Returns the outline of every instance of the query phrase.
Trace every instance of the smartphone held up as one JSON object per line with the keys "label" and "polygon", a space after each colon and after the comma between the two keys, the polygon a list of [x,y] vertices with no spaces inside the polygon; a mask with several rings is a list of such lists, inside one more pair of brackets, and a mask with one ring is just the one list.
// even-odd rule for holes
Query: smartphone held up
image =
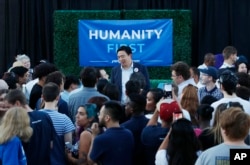
{"label": "smartphone held up", "polygon": [[172,84],[166,84],[168,83],[164,84],[164,90],[163,88],[164,92],[164,98],[172,98]]}

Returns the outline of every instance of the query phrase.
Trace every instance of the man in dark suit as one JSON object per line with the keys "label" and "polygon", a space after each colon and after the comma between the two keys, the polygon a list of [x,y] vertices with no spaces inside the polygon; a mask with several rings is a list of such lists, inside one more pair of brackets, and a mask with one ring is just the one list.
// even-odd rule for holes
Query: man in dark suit
{"label": "man in dark suit", "polygon": [[141,72],[144,76],[146,81],[146,85],[144,89],[144,90],[148,90],[150,87],[149,77],[148,72],[146,67],[141,64],[132,61],[132,51],[130,47],[128,46],[122,46],[117,50],[117,54],[118,60],[120,64],[112,69],[111,74],[111,83],[112,83],[118,86],[120,93],[120,99],[122,103],[125,103],[126,97],[125,90],[125,86],[126,82],[130,79],[130,75],[135,72]]}

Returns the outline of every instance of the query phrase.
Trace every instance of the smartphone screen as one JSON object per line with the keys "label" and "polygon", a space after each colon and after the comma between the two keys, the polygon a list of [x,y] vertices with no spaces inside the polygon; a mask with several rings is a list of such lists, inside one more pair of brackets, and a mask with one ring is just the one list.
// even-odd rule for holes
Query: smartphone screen
{"label": "smartphone screen", "polygon": [[172,91],[172,85],[170,84],[165,84],[164,87],[164,91]]}
{"label": "smartphone screen", "polygon": [[164,84],[164,90],[163,88],[164,92],[164,98],[172,98],[172,84]]}
{"label": "smartphone screen", "polygon": [[183,118],[183,113],[181,112],[174,112],[173,115],[173,120],[175,121],[181,118]]}

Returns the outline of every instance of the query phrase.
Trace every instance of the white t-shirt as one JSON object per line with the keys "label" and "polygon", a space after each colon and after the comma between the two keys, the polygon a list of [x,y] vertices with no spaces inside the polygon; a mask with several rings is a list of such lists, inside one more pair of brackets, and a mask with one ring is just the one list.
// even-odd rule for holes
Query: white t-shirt
{"label": "white t-shirt", "polygon": [[167,156],[166,158],[167,154],[166,156],[167,152],[167,150],[163,149],[159,150],[158,150],[155,156],[155,165],[168,165]]}
{"label": "white t-shirt", "polygon": [[203,63],[203,64],[198,66],[198,69],[207,69],[207,65]]}
{"label": "white t-shirt", "polygon": [[227,98],[223,98],[217,101],[210,105],[214,108],[214,109],[211,121],[210,122],[211,127],[214,121],[214,118],[215,112],[218,106],[223,103],[235,102],[239,102],[243,107],[245,112],[250,115],[250,102],[247,101],[239,97],[235,96],[236,97]]}
{"label": "white t-shirt", "polygon": [[[165,149],[160,149],[162,150],[158,150],[155,156],[155,165],[168,165],[168,159],[167,161],[168,157],[167,159],[168,154],[167,156],[167,150]],[[201,151],[197,151],[197,156],[201,155]]]}

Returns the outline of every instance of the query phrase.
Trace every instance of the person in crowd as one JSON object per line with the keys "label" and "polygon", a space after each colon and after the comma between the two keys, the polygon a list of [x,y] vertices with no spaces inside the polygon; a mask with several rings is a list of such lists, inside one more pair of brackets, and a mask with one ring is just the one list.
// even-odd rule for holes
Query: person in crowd
{"label": "person in crowd", "polygon": [[202,130],[206,128],[210,127],[210,121],[212,118],[212,114],[214,110],[212,106],[211,108],[211,105],[207,104],[200,104],[197,109],[198,119],[199,124],[199,128]]}
{"label": "person in crowd", "polygon": [[[109,100],[105,97],[99,96],[93,96],[95,97],[91,97],[88,101],[87,103],[94,104],[96,105],[96,110],[98,115],[100,112],[100,110],[103,105],[106,101],[107,101]],[[93,121],[98,121],[98,116],[95,117],[97,118]]]}
{"label": "person in crowd", "polygon": [[165,137],[158,150],[155,157],[155,165],[164,165],[168,164],[173,165],[193,165],[198,157],[200,153],[200,148],[199,143],[192,126],[192,123],[188,120],[184,118],[182,118],[175,121],[174,121],[166,137]]}
{"label": "person in crowd", "polygon": [[19,107],[13,107],[8,110],[4,116],[0,126],[0,156],[1,164],[6,165],[10,164],[17,165],[26,165],[27,163],[26,157],[22,146],[21,141],[27,142],[32,135],[33,130],[32,129],[29,124],[29,117],[24,109]]}
{"label": "person in crowd", "polygon": [[79,88],[80,84],[80,82],[78,78],[76,77],[78,76],[71,75],[67,75],[66,77],[65,75],[64,89],[60,94],[61,98],[68,103],[69,99],[70,92],[78,88]]}
{"label": "person in crowd", "polygon": [[120,94],[119,91],[118,87],[116,85],[109,82],[104,86],[103,90],[103,94],[108,97],[109,97],[110,100],[114,100],[118,101],[119,99]]}
{"label": "person in crowd", "polygon": [[[125,86],[127,88],[125,89],[126,97],[125,104],[122,104],[123,111],[122,115],[123,113],[123,116],[121,120],[120,119],[120,123],[122,123],[128,120],[129,118],[130,120],[131,114],[132,113],[126,113],[125,108],[126,105],[129,100],[128,96],[131,94],[140,94],[141,90],[140,88],[140,84],[139,81],[135,80],[131,80],[127,81],[127,82]],[[146,98],[145,99],[146,101]]]}
{"label": "person in crowd", "polygon": [[44,100],[45,104],[44,108],[39,111],[45,112],[49,115],[52,121],[56,134],[52,152],[51,157],[51,164],[56,165],[66,165],[65,147],[65,143],[68,142],[72,144],[72,133],[75,129],[75,128],[72,122],[69,117],[64,114],[58,112],[57,109],[57,104],[59,99],[60,93],[60,89],[58,85],[52,82],[48,82],[50,83],[45,84],[42,90],[42,99]]}
{"label": "person in crowd", "polygon": [[185,87],[189,84],[196,85],[193,79],[193,78],[190,77],[190,72],[188,64],[182,61],[178,61],[180,62],[177,62],[170,67],[171,71],[171,77],[174,82],[174,83],[178,85],[178,93],[177,97],[180,98],[181,95],[184,88]]}
{"label": "person in crowd", "polygon": [[237,96],[247,101],[250,101],[250,88],[243,86],[239,86],[237,87],[236,88],[236,92],[235,92]]}
{"label": "person in crowd", "polygon": [[141,133],[143,129],[146,125],[148,123],[149,119],[146,118],[144,114],[146,104],[146,100],[144,96],[143,96],[139,94],[133,93],[128,96],[128,99],[129,97],[127,104],[126,102],[125,111],[126,113],[130,113],[130,115],[127,115],[132,117],[127,121],[121,124],[121,126],[126,128],[130,130],[133,134],[135,145],[133,157],[133,163],[134,165],[139,164],[146,164],[146,156],[144,152],[145,149],[144,146],[141,141]]}
{"label": "person in crowd", "polygon": [[250,75],[248,73],[242,72],[237,72],[235,73],[238,78],[238,83],[236,88],[236,92],[235,92],[237,96],[245,100],[249,101],[250,95]]}
{"label": "person in crowd", "polygon": [[42,90],[43,87],[45,83],[47,75],[57,70],[57,67],[56,69],[55,65],[48,63],[42,63],[38,65],[34,68],[34,76],[38,78],[38,82],[33,86],[28,100],[29,100],[29,106],[33,109],[35,109],[38,99],[41,98]]}
{"label": "person in crowd", "polygon": [[99,96],[93,96],[95,97],[91,97],[88,101],[87,103],[89,103],[96,104],[97,108],[97,112],[98,114],[100,110],[103,105],[104,101],[105,102],[109,100],[105,97]]}
{"label": "person in crowd", "polygon": [[198,165],[205,165],[218,164],[223,161],[223,164],[230,164],[230,149],[236,148],[239,149],[250,149],[250,146],[245,144],[244,139],[248,136],[250,127],[250,116],[244,112],[243,112],[241,108],[233,107],[232,107],[221,113],[220,117],[219,126],[220,124],[221,134],[223,139],[223,143],[220,144],[208,149],[201,154],[198,158],[195,164]]}
{"label": "person in crowd", "polygon": [[182,94],[180,98],[180,103],[181,107],[189,112],[194,129],[195,128],[199,127],[199,124],[197,118],[197,109],[199,105],[199,103],[197,93],[197,88],[195,86],[188,84],[183,90]]}
{"label": "person in crowd", "polygon": [[98,79],[105,79],[109,81],[109,74],[107,74],[106,70],[104,68],[100,68],[96,70],[98,70]]}
{"label": "person in crowd", "polygon": [[[155,110],[153,115],[143,130],[141,134],[141,139],[142,143],[145,147],[146,157],[147,161],[147,165],[154,165],[155,159],[155,155],[158,149],[164,138],[167,134],[169,130],[171,124],[173,120],[173,113],[176,112],[180,112],[181,110],[177,102],[171,99],[166,99],[163,103],[163,101],[158,102]],[[161,124],[159,124],[158,119],[159,116],[160,118]]]}
{"label": "person in crowd", "polygon": [[97,81],[97,70],[93,67],[85,67],[81,72],[81,74],[80,75],[83,86],[83,88],[79,91],[71,95],[70,94],[69,100],[68,107],[71,120],[75,123],[75,117],[77,109],[80,105],[82,105],[86,104],[91,97],[98,96],[106,97],[109,101],[109,98],[106,96],[97,91],[97,89],[95,88]]}
{"label": "person in crowd", "polygon": [[[201,147],[203,151],[209,148],[222,143],[223,141],[223,139],[221,133],[220,124],[219,126],[220,118],[220,114],[224,111],[231,107],[236,107],[242,109],[243,112],[243,108],[241,104],[237,102],[229,102],[227,103],[223,103],[219,105],[215,111],[215,117],[213,122],[212,127],[208,127],[202,130],[201,135],[200,133],[199,138],[198,136],[201,146]],[[247,142],[247,139],[246,140]],[[249,145],[249,142],[248,143]]]}
{"label": "person in crowd", "polygon": [[24,108],[29,116],[30,120],[30,125],[33,129],[33,133],[31,137],[27,143],[23,143],[24,150],[27,158],[27,164],[30,165],[34,164],[39,165],[50,165],[50,154],[52,150],[55,133],[55,130],[53,126],[52,121],[49,116],[49,115],[43,112],[37,111],[32,111],[32,110],[28,105],[24,94],[21,90],[15,89],[10,91],[9,92],[5,98],[5,103],[7,107],[19,107]]}
{"label": "person in crowd", "polygon": [[215,66],[215,57],[213,53],[206,53],[204,57],[204,61],[203,64],[199,65],[198,68],[199,69],[205,69],[209,66]]}
{"label": "person in crowd", "polygon": [[237,88],[239,86],[244,86],[248,88],[250,88],[250,75],[246,73],[242,72],[236,72],[235,75],[237,76],[238,80]]}
{"label": "person in crowd", "polygon": [[[179,106],[180,107],[184,118],[185,118],[191,121],[191,116],[189,112],[183,108],[182,107],[180,102],[178,98],[177,97],[178,91],[178,87],[173,81],[171,85],[172,85],[172,89],[171,93],[172,93],[170,100],[171,99],[177,102]],[[166,99],[166,96],[163,97]]]}
{"label": "person in crowd", "polygon": [[8,84],[9,88],[10,89],[14,89],[19,88],[17,89],[22,89],[24,84],[26,83],[28,75],[28,69],[22,66],[17,66],[12,68],[11,68],[9,72],[5,72],[3,76],[3,81],[4,79],[7,84]]}
{"label": "person in crowd", "polygon": [[5,98],[6,94],[10,91],[7,89],[0,89],[0,122],[1,124],[1,119],[2,119],[5,113],[8,109],[10,107],[6,106],[5,102]]}
{"label": "person in crowd", "polygon": [[237,59],[237,49],[235,47],[231,46],[226,46],[223,50],[222,54],[223,54],[224,61],[222,65],[221,65],[219,69],[219,74],[218,72],[219,76],[223,71],[227,70],[229,70],[233,72],[237,71],[235,69],[235,65],[234,65]]}
{"label": "person in crowd", "polygon": [[200,72],[197,67],[192,66],[191,68],[190,66],[190,77],[193,78],[194,81],[196,85],[197,86],[199,82],[200,76]]}
{"label": "person in crowd", "polygon": [[127,100],[127,96],[133,93],[141,94],[140,82],[137,80],[130,80],[126,82],[125,87],[125,91],[126,97],[125,104]]}
{"label": "person in crowd", "polygon": [[97,91],[103,94],[104,94],[103,91],[104,87],[110,82],[106,79],[101,78],[97,80],[97,84],[96,85]]}
{"label": "person in crowd", "polygon": [[219,100],[215,98],[215,97],[211,95],[207,95],[203,97],[204,98],[200,100],[200,104],[209,104],[210,105],[215,102]]}
{"label": "person in crowd", "polygon": [[249,65],[247,61],[241,60],[238,59],[235,63],[236,72],[239,72],[248,73],[249,69]]}
{"label": "person in crowd", "polygon": [[14,73],[14,77],[16,78],[17,88],[22,89],[23,85],[27,83],[28,77],[28,69],[22,66],[19,66],[12,68],[10,71],[11,74]]}
{"label": "person in crowd", "polygon": [[[32,80],[31,80],[25,84],[23,91],[26,97],[28,103],[29,103],[29,99],[31,91],[33,87],[37,82],[38,84],[39,79],[38,76],[36,76],[34,72],[35,72],[35,69],[33,69]],[[48,63],[48,62],[44,60],[40,60],[35,66],[35,67],[41,64],[42,63]]]}
{"label": "person in crowd", "polygon": [[216,81],[218,77],[217,74],[218,71],[217,70],[215,67],[210,66],[205,69],[200,69],[201,75],[201,84],[205,85],[205,86],[198,89],[198,97],[200,102],[206,95],[210,95],[215,97],[218,100],[222,98],[223,98],[223,94],[220,89],[216,86]]}
{"label": "person in crowd", "polygon": [[151,88],[153,89],[149,89],[148,93],[147,91],[146,99],[147,103],[146,102],[145,114],[152,114],[156,108],[157,101],[158,103],[162,97],[163,98],[164,93],[162,89],[158,88]]}
{"label": "person in crowd", "polygon": [[33,79],[32,74],[33,76],[33,69],[31,68],[31,64],[29,56],[28,56],[25,54],[19,54],[18,56],[17,54],[16,60],[21,62],[23,67],[27,68],[28,70],[28,75],[27,82],[31,81]]}
{"label": "person in crowd", "polygon": [[[121,115],[122,108],[120,104],[116,101],[109,101],[105,102],[100,111],[99,118],[99,123],[93,123],[91,128],[92,132],[92,137],[91,148],[88,156],[89,164],[91,165],[95,163],[100,163],[104,165],[108,164],[127,165],[132,165],[132,158],[134,147],[134,141],[132,133],[128,130],[122,127],[120,127],[119,122]],[[103,134],[98,135],[100,131],[99,127],[106,127],[107,130]]]}
{"label": "person in crowd", "polygon": [[243,72],[248,74],[249,72],[249,63],[247,58],[245,58],[247,57],[243,55],[239,55],[235,63],[236,73],[239,72]]}
{"label": "person in crowd", "polygon": [[140,91],[141,95],[145,96],[146,98],[146,95],[149,89],[145,90],[146,84],[146,80],[144,75],[140,72],[135,72],[130,75],[130,79],[128,80],[137,81],[140,83],[140,89],[141,89]]}
{"label": "person in crowd", "polygon": [[[50,82],[52,82],[59,86],[60,92],[63,91],[64,83],[64,74],[63,76],[62,72],[58,71],[55,71],[47,75],[46,82],[45,80],[45,85]],[[66,115],[69,117],[69,113],[68,106],[67,102],[62,99],[60,95],[59,98],[59,99],[57,103],[58,112]],[[36,107],[35,109],[38,110],[44,108],[44,99],[43,101],[41,97],[37,102]]]}
{"label": "person in crowd", "polygon": [[150,87],[150,84],[148,72],[146,67],[143,65],[136,62],[133,62],[132,57],[132,49],[128,46],[122,46],[117,50],[117,54],[118,60],[120,64],[119,65],[112,68],[111,75],[111,83],[116,84],[119,89],[121,96],[120,94],[120,99],[119,99],[124,105],[126,97],[125,88],[126,90],[125,85],[128,80],[129,80],[130,76],[133,72],[140,72],[144,75],[146,82],[145,88],[143,88],[147,91]]}
{"label": "person in crowd", "polygon": [[[222,103],[235,102],[239,102],[243,107],[244,111],[248,114],[250,114],[250,108],[249,110],[250,104],[250,102],[242,99],[243,98],[238,97],[235,92],[236,92],[236,87],[238,82],[238,78],[237,77],[234,73],[229,70],[225,70],[220,76],[219,78],[220,88],[223,94],[223,98],[215,102],[211,105],[214,109],[216,109],[218,105]],[[214,117],[213,117],[210,123],[211,125],[213,122]],[[214,113],[213,114],[214,116]]]}
{"label": "person in crowd", "polygon": [[212,114],[214,110],[209,104],[200,104],[197,109],[197,116],[199,127],[194,129],[197,137],[200,135],[203,130],[210,127],[210,121],[212,118]]}
{"label": "person in crowd", "polygon": [[4,73],[2,78],[5,83],[6,81],[6,83],[8,87],[8,89],[16,89],[17,87],[17,80],[15,75],[12,71],[12,73],[8,72],[6,72]]}
{"label": "person in crowd", "polygon": [[72,164],[73,165],[81,165],[81,164],[85,165],[87,162],[87,155],[88,155],[92,138],[91,131],[89,130],[91,125],[95,120],[97,115],[96,105],[94,104],[86,104],[81,106],[80,106],[77,111],[76,118],[76,137],[74,146],[72,146],[72,148],[67,149],[67,154],[68,162]]}

